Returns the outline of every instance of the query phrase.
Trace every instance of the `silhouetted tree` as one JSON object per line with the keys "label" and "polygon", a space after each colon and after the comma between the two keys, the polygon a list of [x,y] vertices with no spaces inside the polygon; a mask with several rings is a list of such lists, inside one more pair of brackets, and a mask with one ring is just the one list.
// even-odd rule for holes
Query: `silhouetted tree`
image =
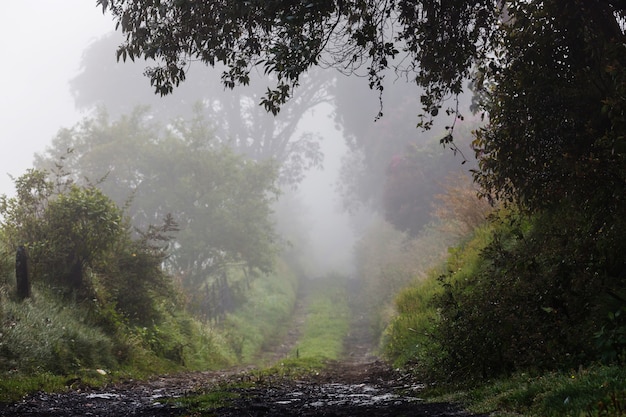
{"label": "silhouetted tree", "polygon": [[329,101],[333,90],[333,78],[331,73],[318,71],[303,79],[298,94],[277,118],[268,113],[257,104],[264,91],[257,84],[268,80],[261,74],[251,75],[257,82],[249,88],[235,91],[225,90],[219,81],[220,70],[197,64],[193,65],[194,76],[174,94],[163,97],[155,96],[151,88],[144,81],[144,63],[137,62],[123,65],[112,60],[116,47],[122,40],[120,33],[112,33],[92,43],[84,52],[79,73],[70,83],[76,107],[82,110],[90,110],[103,106],[113,120],[132,113],[139,106],[147,106],[146,113],[156,120],[192,119],[200,114],[209,123],[213,134],[211,141],[229,146],[236,152],[257,161],[266,161],[273,159],[279,166],[281,182],[294,186],[300,182],[308,169],[320,166],[323,158],[319,145],[322,137],[300,130],[300,122],[305,115],[319,104]]}

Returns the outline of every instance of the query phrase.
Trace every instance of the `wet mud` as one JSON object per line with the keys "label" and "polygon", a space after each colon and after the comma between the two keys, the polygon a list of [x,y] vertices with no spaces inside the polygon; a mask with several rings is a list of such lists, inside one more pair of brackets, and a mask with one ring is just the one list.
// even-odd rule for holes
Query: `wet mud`
{"label": "wet mud", "polygon": [[392,369],[384,362],[376,361],[369,363],[331,363],[327,371],[300,381],[296,380],[271,381],[258,387],[238,390],[240,397],[228,406],[215,410],[215,416],[225,417],[246,416],[287,417],[330,416],[397,417],[406,416],[423,417],[428,416],[432,417],[473,416],[454,404],[444,403],[427,403],[419,397],[423,385],[413,382],[410,376]]}
{"label": "wet mud", "polygon": [[[173,417],[194,415],[176,400],[185,396],[200,392],[207,392],[217,387],[221,390],[231,391],[234,398],[226,405],[201,415],[225,417],[332,416],[396,417],[405,416],[451,417],[472,416],[456,405],[445,403],[427,403],[420,398],[420,391],[423,387],[408,376],[392,369],[384,362],[377,361],[369,363],[330,363],[327,371],[298,380],[281,377],[259,380],[257,374],[246,372],[200,372],[160,377],[149,381],[131,381],[98,390],[86,388],[58,394],[36,393],[14,404],[0,406],[0,416],[63,417],[96,416],[109,417],[118,416]],[[241,382],[246,382],[247,388],[235,388]]]}

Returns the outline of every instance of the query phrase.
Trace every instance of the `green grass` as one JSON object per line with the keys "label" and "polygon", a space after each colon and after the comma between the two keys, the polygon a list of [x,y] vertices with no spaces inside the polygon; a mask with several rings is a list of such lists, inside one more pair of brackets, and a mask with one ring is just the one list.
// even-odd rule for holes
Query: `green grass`
{"label": "green grass", "polygon": [[345,286],[345,278],[332,276],[331,277],[316,279],[311,282],[312,291],[309,296],[307,315],[302,335],[297,345],[291,353],[292,358],[326,361],[339,359],[343,351],[343,341],[349,329],[350,314]]}
{"label": "green grass", "polygon": [[[254,363],[259,352],[279,340],[292,317],[298,286],[297,277],[283,264],[279,264],[275,273],[256,278],[251,284],[248,295],[249,301],[238,311],[229,315],[226,321],[217,326],[201,322],[169,304],[159,307],[162,321],[143,327],[130,325],[117,315],[102,316],[91,306],[67,301],[35,286],[32,299],[20,303],[12,299],[13,288],[7,283],[0,287],[0,321],[3,326],[0,333],[0,402],[16,401],[26,394],[38,391],[57,392],[79,387],[97,387],[127,379],[143,379],[157,374],[222,368],[233,365]],[[309,308],[302,338],[289,357],[272,368],[252,373],[250,378],[265,379],[268,375],[292,376],[319,371],[327,362],[340,358],[344,338],[348,330],[349,314],[344,279],[331,277],[314,281],[307,303]],[[220,395],[207,392],[207,398],[197,400],[197,407],[209,407]]]}
{"label": "green grass", "polygon": [[207,391],[200,394],[178,398],[169,401],[184,409],[191,415],[198,415],[209,416],[214,415],[213,411],[219,408],[228,406],[235,399],[239,398],[240,394],[236,391],[236,387],[232,384],[224,384],[220,386],[211,388]]}
{"label": "green grass", "polygon": [[343,352],[344,339],[349,329],[350,313],[345,286],[346,282],[344,277],[336,276],[328,277],[310,280],[304,285],[307,289],[304,302],[306,306],[306,319],[297,343],[288,356],[272,366],[253,371],[250,376],[252,380],[259,382],[274,378],[296,378],[321,372],[329,363],[340,359]]}
{"label": "green grass", "polygon": [[396,366],[403,366],[412,362],[418,362],[426,366],[429,361],[430,350],[425,348],[431,341],[428,334],[433,325],[433,319],[437,313],[430,301],[434,295],[441,293],[441,287],[436,279],[437,273],[433,271],[423,280],[401,291],[396,298],[396,316],[391,320],[382,337],[383,354],[392,360]]}
{"label": "green grass", "polygon": [[283,330],[289,321],[295,304],[298,285],[297,277],[283,264],[279,263],[274,273],[267,275],[252,282],[248,297],[248,301],[240,310],[228,315],[226,321],[220,330],[230,348],[235,354],[239,363],[248,364],[255,363],[260,352],[280,338]]}
{"label": "green grass", "polygon": [[[296,379],[318,373],[332,361],[340,359],[343,349],[343,343],[349,327],[350,313],[347,300],[346,283],[343,277],[332,276],[308,281],[306,285],[307,291],[304,302],[306,306],[306,320],[298,343],[289,356],[271,366],[252,370],[236,382],[229,382],[210,388],[206,392],[175,401],[185,406],[192,415],[212,416],[217,408],[227,405],[231,401],[239,396],[236,389],[266,383],[287,378]],[[258,300],[260,306],[266,303],[262,300]]]}
{"label": "green grass", "polygon": [[20,302],[14,301],[5,292],[0,308],[0,318],[2,325],[0,333],[0,372],[15,372],[31,374],[41,372],[49,372],[55,374],[67,374],[86,368],[110,368],[118,363],[113,353],[115,342],[109,335],[89,322],[87,308],[74,303],[60,301],[33,287],[33,298]]}
{"label": "green grass", "polygon": [[[250,286],[250,302],[230,318],[227,326],[216,326],[198,320],[170,304],[159,306],[162,320],[149,326],[132,326],[116,314],[104,316],[93,306],[68,301],[60,298],[50,291],[33,286],[33,298],[20,303],[13,298],[14,288],[7,282],[0,286],[0,396],[0,402],[16,401],[26,394],[36,391],[59,392],[74,386],[97,386],[125,379],[143,379],[154,375],[192,370],[220,369],[253,359],[255,354],[280,333],[281,328],[291,315],[297,287],[297,279],[286,266],[280,265],[275,274],[258,277]],[[98,369],[105,371],[105,376],[98,373]]]}
{"label": "green grass", "polygon": [[34,376],[25,376],[19,375],[0,379],[0,403],[13,402],[18,401],[27,393],[39,391],[49,391],[59,392],[67,389],[67,377],[57,375],[53,375],[49,373],[44,373]]}
{"label": "green grass", "polygon": [[479,413],[490,413],[494,417],[516,416],[537,417],[581,417],[626,416],[626,369],[618,366],[600,366],[571,372],[555,372],[538,375],[518,374],[508,378],[489,382],[474,388],[456,391],[442,395],[434,390],[426,393],[431,401],[451,401],[466,404],[471,411]]}

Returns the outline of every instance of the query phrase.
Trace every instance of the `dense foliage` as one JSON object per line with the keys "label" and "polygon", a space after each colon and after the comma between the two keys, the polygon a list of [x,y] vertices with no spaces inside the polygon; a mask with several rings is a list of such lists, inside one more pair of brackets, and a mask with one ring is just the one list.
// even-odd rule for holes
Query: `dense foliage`
{"label": "dense foliage", "polygon": [[531,210],[545,208],[566,201],[576,209],[595,214],[598,230],[602,227],[603,217],[622,211],[626,168],[623,103],[625,55],[622,13],[613,2],[513,2],[506,7],[510,19],[501,25],[499,46],[488,64],[478,69],[475,89],[481,94],[480,101],[489,118],[489,124],[478,132],[474,145],[481,165],[475,177],[493,197],[511,200]]}
{"label": "dense foliage", "polygon": [[422,103],[428,115],[436,112],[442,99],[450,93],[458,94],[473,62],[484,56],[491,44],[494,24],[498,17],[496,2],[489,0],[466,1],[452,4],[429,1],[364,2],[360,1],[260,1],[215,3],[124,0],[120,1],[98,0],[98,4],[112,13],[126,36],[126,41],[118,51],[118,57],[124,59],[142,57],[157,59],[159,63],[146,71],[158,93],[169,94],[186,76],[186,66],[189,61],[197,59],[209,65],[224,64],[223,83],[231,88],[238,84],[248,84],[251,70],[257,66],[276,76],[276,86],[268,90],[262,104],[275,113],[290,95],[292,87],[297,86],[303,73],[315,65],[330,65],[351,73],[364,65],[372,87],[380,89],[382,78],[396,56],[402,55],[404,65],[398,70],[407,72],[427,89]]}
{"label": "dense foliage", "polygon": [[151,233],[146,232],[135,238],[122,210],[98,188],[91,186],[80,186],[66,178],[58,177],[56,183],[50,179],[50,173],[38,170],[31,170],[16,180],[17,196],[9,198],[3,195],[0,206],[3,246],[13,252],[20,245],[27,247],[30,266],[30,281],[44,284],[64,294],[77,296],[81,300],[89,300],[94,297],[102,305],[115,305],[116,312],[127,319],[141,323],[150,321],[158,314],[156,304],[161,299],[173,292],[168,278],[160,268],[165,256],[167,234],[174,226],[167,222],[162,226],[152,226]]}
{"label": "dense foliage", "polygon": [[178,120],[165,127],[153,123],[145,110],[138,110],[113,122],[103,110],[71,129],[62,129],[44,154],[38,156],[36,164],[42,167],[53,167],[60,159],[77,183],[95,183],[120,206],[127,206],[128,215],[133,226],[145,231],[153,223],[167,217],[176,223],[178,229],[163,261],[167,271],[178,279],[188,294],[190,305],[208,312],[206,304],[212,290],[220,290],[219,298],[230,290],[230,284],[224,284],[223,280],[231,267],[242,268],[249,274],[259,271],[268,272],[272,267],[277,245],[271,217],[271,205],[276,197],[276,170],[272,162],[254,162],[237,155],[227,146],[213,141],[211,128],[201,116],[189,121]]}

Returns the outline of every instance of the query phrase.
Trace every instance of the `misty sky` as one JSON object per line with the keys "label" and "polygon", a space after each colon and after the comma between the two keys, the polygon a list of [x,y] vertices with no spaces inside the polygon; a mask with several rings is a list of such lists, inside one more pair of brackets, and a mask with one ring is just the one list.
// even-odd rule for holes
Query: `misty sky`
{"label": "misty sky", "polygon": [[43,149],[61,127],[71,127],[83,117],[74,107],[67,82],[78,72],[82,51],[96,38],[114,29],[112,18],[103,14],[95,5],[95,0],[16,0],[12,1],[2,0],[0,4],[0,49],[2,53],[2,64],[0,68],[0,78],[2,85],[0,96],[0,136],[3,146],[0,156],[0,194],[13,194],[13,184],[7,174],[18,176],[32,166],[33,154]]}

